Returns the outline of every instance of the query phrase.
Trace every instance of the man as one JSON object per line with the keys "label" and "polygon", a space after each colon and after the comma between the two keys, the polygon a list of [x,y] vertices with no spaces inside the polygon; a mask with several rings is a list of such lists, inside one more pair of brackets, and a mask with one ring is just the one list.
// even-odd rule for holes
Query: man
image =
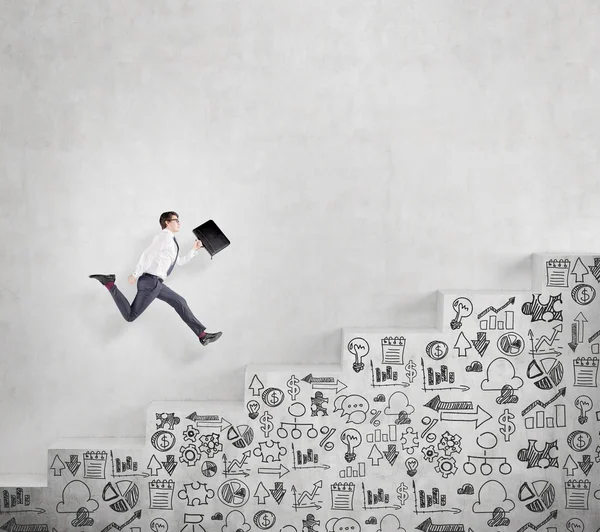
{"label": "man", "polygon": [[130,322],[139,317],[155,298],[162,300],[174,308],[179,315],[198,337],[201,344],[205,346],[221,338],[222,332],[212,333],[207,333],[204,326],[192,313],[185,299],[165,285],[164,281],[170,274],[176,264],[182,266],[191,260],[202,246],[200,241],[196,240],[192,249],[183,257],[179,257],[179,246],[174,235],[180,228],[180,221],[177,213],[173,211],[162,213],[159,220],[162,230],[154,239],[152,243],[142,254],[134,271],[128,278],[129,284],[137,283],[137,293],[131,305],[115,284],[116,276],[112,274],[93,274],[88,277],[96,279],[108,289],[125,320]]}

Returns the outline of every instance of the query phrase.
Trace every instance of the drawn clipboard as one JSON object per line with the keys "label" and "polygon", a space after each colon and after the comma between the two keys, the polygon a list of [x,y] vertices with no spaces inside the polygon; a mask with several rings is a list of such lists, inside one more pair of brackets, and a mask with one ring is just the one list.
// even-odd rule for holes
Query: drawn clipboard
{"label": "drawn clipboard", "polygon": [[192,230],[197,239],[201,241],[204,247],[212,257],[214,255],[230,245],[230,241],[212,219],[211,219]]}

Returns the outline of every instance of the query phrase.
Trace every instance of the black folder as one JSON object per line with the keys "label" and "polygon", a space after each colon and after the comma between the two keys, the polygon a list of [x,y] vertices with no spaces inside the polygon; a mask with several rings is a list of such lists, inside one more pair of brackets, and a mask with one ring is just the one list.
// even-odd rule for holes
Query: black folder
{"label": "black folder", "polygon": [[214,255],[230,245],[230,241],[212,219],[193,229],[193,232],[197,239],[201,241],[204,247],[212,257]]}

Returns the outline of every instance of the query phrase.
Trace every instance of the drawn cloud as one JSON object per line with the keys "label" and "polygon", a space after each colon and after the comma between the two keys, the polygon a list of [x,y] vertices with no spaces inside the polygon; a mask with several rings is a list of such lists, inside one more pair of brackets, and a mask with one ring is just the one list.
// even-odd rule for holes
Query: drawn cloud
{"label": "drawn cloud", "polygon": [[91,494],[89,488],[84,482],[77,480],[73,480],[64,487],[62,501],[57,504],[56,511],[59,513],[77,513],[82,508],[86,509],[90,514],[99,508],[99,504],[96,500],[91,498]]}
{"label": "drawn cloud", "polygon": [[485,391],[501,391],[505,385],[510,385],[515,391],[523,386],[523,381],[520,377],[516,376],[515,369],[512,363],[507,359],[500,357],[492,361],[488,367],[487,372],[487,379],[483,380],[481,384],[481,389]]}
{"label": "drawn cloud", "polygon": [[496,508],[493,512],[492,518],[487,522],[489,527],[494,527],[509,526],[510,520],[506,517],[505,512],[502,508]]}
{"label": "drawn cloud", "polygon": [[376,532],[406,532],[404,528],[402,528],[399,519],[395,515],[391,514],[387,514],[381,519],[380,523],[380,527]]}
{"label": "drawn cloud", "polygon": [[94,524],[94,520],[89,517],[89,511],[84,508],[80,508],[77,513],[76,517],[71,522],[72,527],[78,527],[91,526]]}
{"label": "drawn cloud", "polygon": [[481,486],[478,495],[478,501],[474,503],[472,509],[474,513],[489,513],[493,514],[499,509],[506,513],[510,512],[514,509],[515,505],[513,501],[507,498],[506,488],[499,482],[494,480],[490,480]]}
{"label": "drawn cloud", "polygon": [[387,415],[399,415],[402,411],[409,415],[414,412],[414,407],[410,405],[408,397],[402,392],[394,392],[389,398],[388,405],[383,412]]}
{"label": "drawn cloud", "polygon": [[519,399],[514,393],[514,389],[509,385],[504,385],[501,390],[500,394],[496,399],[496,404],[511,404],[518,403]]}
{"label": "drawn cloud", "polygon": [[225,523],[221,528],[221,532],[249,532],[251,525],[245,521],[245,517],[243,513],[237,510],[233,510],[226,516]]}
{"label": "drawn cloud", "polygon": [[466,367],[466,372],[481,372],[483,371],[483,367],[480,361],[473,361],[471,364]]}
{"label": "drawn cloud", "polygon": [[365,520],[365,524],[368,525],[373,525],[377,524],[377,518],[374,516],[372,516]]}
{"label": "drawn cloud", "polygon": [[374,402],[385,402],[386,398],[385,399],[385,395],[381,394],[379,394],[374,398]]}
{"label": "drawn cloud", "polygon": [[223,520],[223,514],[220,512],[216,512],[215,514],[211,516],[211,520]]}
{"label": "drawn cloud", "polygon": [[474,493],[474,489],[473,485],[467,483],[457,490],[457,494],[462,495],[473,495]]}

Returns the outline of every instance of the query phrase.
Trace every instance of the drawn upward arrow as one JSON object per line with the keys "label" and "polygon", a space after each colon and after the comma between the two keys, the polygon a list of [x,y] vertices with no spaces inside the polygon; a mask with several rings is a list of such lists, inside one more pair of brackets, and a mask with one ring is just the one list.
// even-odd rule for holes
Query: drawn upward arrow
{"label": "drawn upward arrow", "polygon": [[539,400],[534,401],[527,407],[522,411],[522,416],[524,416],[537,406],[541,406],[542,408],[546,408],[550,404],[560,397],[564,397],[566,394],[566,387],[562,387],[564,388],[559,389],[558,393],[551,398],[551,399],[544,403]]}
{"label": "drawn upward arrow", "polygon": [[467,357],[467,351],[473,347],[471,343],[462,331],[461,331],[453,347],[454,349],[458,350],[458,357]]}
{"label": "drawn upward arrow", "polygon": [[120,531],[132,522],[137,519],[141,518],[142,511],[138,509],[133,515],[131,519],[130,519],[122,525],[118,525],[114,522],[110,524],[101,531],[102,532],[107,532],[112,529],[115,528],[119,531]]}
{"label": "drawn upward arrow", "polygon": [[527,523],[516,532],[524,532],[526,529],[531,528],[536,531],[547,523],[552,519],[556,519],[558,512],[557,510],[553,510],[546,519],[537,525],[534,525],[530,522]]}
{"label": "drawn upward arrow", "polygon": [[567,472],[567,476],[574,476],[575,472],[579,467],[578,466],[571,456],[572,455],[569,455],[566,460],[564,465],[562,469],[563,469]]}
{"label": "drawn upward arrow", "polygon": [[504,305],[497,309],[495,307],[491,306],[487,308],[483,311],[477,315],[477,318],[480,319],[486,314],[492,311],[496,314],[502,310],[515,302],[515,297],[511,297]]}
{"label": "drawn upward arrow", "polygon": [[584,327],[583,323],[587,323],[588,321],[581,311],[576,317],[574,320],[578,325],[578,340],[577,338],[578,343],[583,343],[584,339]]}
{"label": "drawn upward arrow", "polygon": [[488,420],[492,418],[492,417],[489,413],[479,406],[477,406],[477,410],[472,412],[462,411],[442,411],[440,414],[440,421],[469,422],[475,421],[477,428]]}
{"label": "drawn upward arrow", "polygon": [[344,383],[333,377],[315,377],[311,374],[308,375],[301,379],[301,380],[310,384],[313,389],[327,389],[336,390],[336,394],[347,387]]}
{"label": "drawn upward arrow", "polygon": [[252,390],[252,395],[254,396],[258,396],[260,395],[260,391],[264,388],[264,386],[259,377],[255,374],[248,388]]}
{"label": "drawn upward arrow", "polygon": [[570,273],[576,276],[576,283],[584,283],[585,275],[589,274],[589,270],[582,261],[579,256],[573,267]]}

